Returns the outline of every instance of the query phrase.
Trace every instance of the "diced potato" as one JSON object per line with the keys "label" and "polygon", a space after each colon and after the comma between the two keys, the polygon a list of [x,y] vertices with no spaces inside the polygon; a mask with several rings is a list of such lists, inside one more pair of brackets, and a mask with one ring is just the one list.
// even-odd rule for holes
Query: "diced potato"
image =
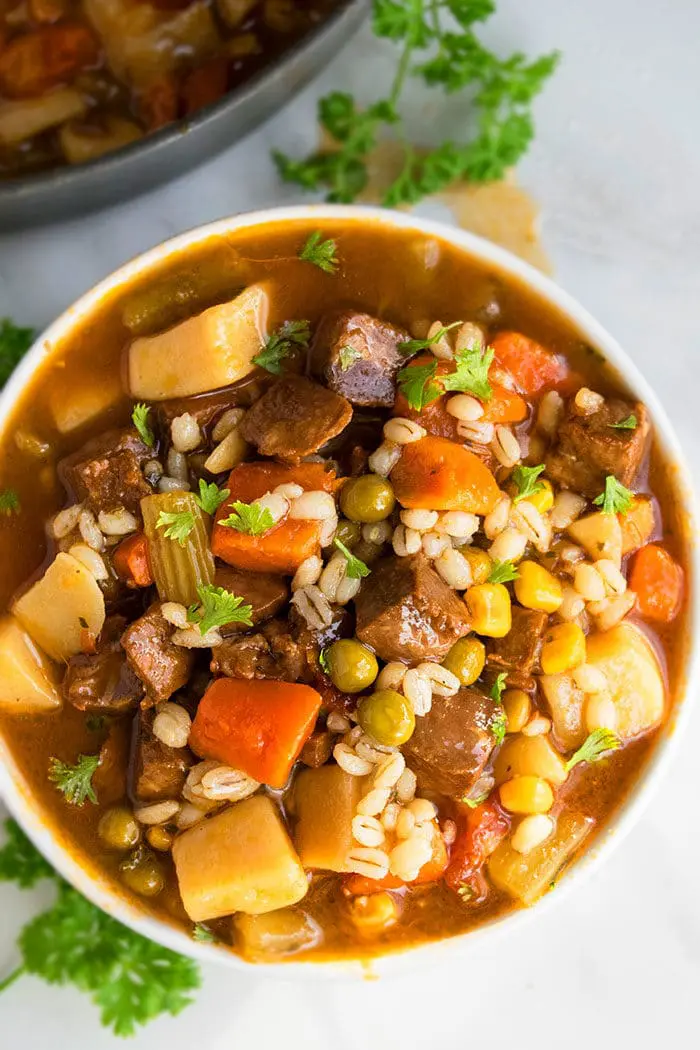
{"label": "diced potato", "polygon": [[558,744],[567,752],[576,749],[583,741],[586,735],[583,719],[583,711],[584,693],[575,686],[570,674],[557,674],[555,675],[544,675],[539,678],[541,689],[549,706],[553,724],[554,736]]}
{"label": "diced potato", "polygon": [[230,302],[214,306],[160,334],[136,339],[129,348],[129,386],[134,398],[155,401],[207,392],[237,382],[253,369],[252,359],[259,351],[266,338],[269,298],[265,287],[258,284],[250,287]]}
{"label": "diced potato", "polygon": [[90,383],[80,386],[73,385],[68,389],[61,384],[54,385],[49,398],[49,406],[57,428],[61,434],[69,434],[96,420],[120,400],[122,393],[118,376],[110,382]]}
{"label": "diced potato", "polygon": [[665,702],[665,690],[660,665],[650,644],[639,628],[627,621],[610,630],[589,636],[587,643],[587,663],[603,672],[607,680],[609,693],[617,712],[617,733],[624,741],[659,724],[663,717]]}
{"label": "diced potato", "polygon": [[0,692],[0,709],[14,714],[30,714],[43,713],[61,708],[62,700],[59,688],[59,671],[41,651],[14,616],[7,615],[0,619],[0,651],[1,655]]}
{"label": "diced potato", "polygon": [[294,786],[294,802],[297,821],[294,832],[294,838],[301,860],[305,867],[340,872],[347,871],[346,858],[353,845],[351,826],[358,802],[365,790],[365,779],[347,774],[338,766],[327,765],[314,769],[306,769],[299,773]]}
{"label": "diced potato", "polygon": [[142,130],[132,121],[113,115],[106,115],[104,129],[87,128],[80,122],[72,121],[63,125],[59,132],[59,141],[61,149],[68,163],[73,164],[86,163],[114,150],[121,148],[144,136]]}
{"label": "diced potato", "polygon": [[184,907],[193,922],[205,921],[238,912],[257,915],[293,905],[304,897],[308,888],[306,875],[274,803],[268,796],[258,795],[234,805],[206,821],[199,823],[176,838],[172,851]]}
{"label": "diced potato", "polygon": [[655,528],[655,515],[653,502],[651,498],[646,496],[635,496],[632,505],[627,513],[619,516],[622,539],[622,555],[624,556],[635,551],[648,542],[651,538]]}
{"label": "diced potato", "polygon": [[621,563],[622,551],[622,531],[617,515],[597,512],[575,521],[567,530],[569,535],[575,543],[579,544],[593,560],[607,559],[611,560],[619,567]]}
{"label": "diced potato", "polygon": [[35,641],[52,657],[59,661],[65,661],[85,648],[86,634],[95,638],[99,635],[105,620],[105,604],[103,594],[93,576],[77,559],[66,553],[59,553],[41,578],[15,602],[12,611]]}
{"label": "diced potato", "polygon": [[594,825],[594,819],[569,811],[563,811],[559,816],[554,834],[541,845],[525,855],[514,850],[508,840],[502,842],[491,857],[488,867],[489,874],[496,887],[507,892],[527,905],[531,905],[549,889],[552,882],[563,865],[572,857]]}
{"label": "diced potato", "polygon": [[321,933],[317,923],[298,908],[286,908],[260,915],[240,914],[234,916],[232,921],[235,945],[244,956],[255,961],[271,961],[310,947],[320,939]]}
{"label": "diced potato", "polygon": [[0,146],[11,146],[28,139],[62,123],[67,120],[84,115],[87,106],[81,94],[73,89],[66,88],[45,94],[38,98],[15,100],[0,103]]}
{"label": "diced potato", "polygon": [[540,735],[528,737],[518,734],[506,738],[494,762],[494,775],[497,786],[516,776],[533,776],[542,778],[556,786],[563,784],[567,777],[564,761],[553,747],[546,736]]}

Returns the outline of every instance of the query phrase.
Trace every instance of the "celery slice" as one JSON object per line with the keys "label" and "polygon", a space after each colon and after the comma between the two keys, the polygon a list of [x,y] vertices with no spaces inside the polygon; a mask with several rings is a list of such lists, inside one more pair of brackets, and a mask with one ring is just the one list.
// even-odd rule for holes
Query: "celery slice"
{"label": "celery slice", "polygon": [[[149,545],[149,557],[160,600],[177,602],[188,606],[198,601],[198,586],[214,584],[214,561],[211,551],[206,517],[198,505],[193,494],[188,492],[173,492],[148,496],[141,500],[141,509],[144,521],[144,529]],[[179,541],[165,537],[165,530],[156,526],[161,513],[191,513],[195,526],[181,545]]]}

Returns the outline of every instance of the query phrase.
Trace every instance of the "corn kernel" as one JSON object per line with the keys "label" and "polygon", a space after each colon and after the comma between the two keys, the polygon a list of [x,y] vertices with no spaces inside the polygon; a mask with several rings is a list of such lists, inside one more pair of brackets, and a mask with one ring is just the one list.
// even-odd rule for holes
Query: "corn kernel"
{"label": "corn kernel", "polygon": [[460,551],[468,562],[472,573],[473,584],[478,585],[486,582],[492,570],[492,560],[486,551],[477,548],[469,547],[465,547]]}
{"label": "corn kernel", "polygon": [[550,482],[546,480],[541,480],[542,488],[534,494],[527,497],[527,501],[533,505],[538,510],[540,514],[544,514],[552,508],[554,501],[554,495],[553,488]]}
{"label": "corn kernel", "polygon": [[519,575],[514,584],[515,593],[520,604],[529,609],[553,613],[559,608],[563,600],[562,587],[560,581],[541,565],[535,561],[525,560],[518,565]]}
{"label": "corn kernel", "polygon": [[546,813],[551,809],[554,799],[552,788],[547,781],[535,776],[523,775],[514,778],[502,784],[499,790],[500,801],[504,808],[510,812],[524,815],[531,814]]}
{"label": "corn kernel", "polygon": [[472,619],[472,628],[475,633],[483,636],[498,638],[506,636],[510,630],[512,622],[510,594],[503,584],[489,584],[485,583],[470,587],[465,593],[465,600]]}
{"label": "corn kernel", "polygon": [[503,693],[502,701],[506,717],[506,732],[511,733],[519,732],[529,721],[531,707],[529,695],[521,689],[508,689]]}
{"label": "corn kernel", "polygon": [[564,673],[573,669],[584,663],[586,659],[586,641],[584,633],[580,626],[576,623],[566,622],[553,627],[546,633],[541,655],[541,665],[544,674],[549,675]]}

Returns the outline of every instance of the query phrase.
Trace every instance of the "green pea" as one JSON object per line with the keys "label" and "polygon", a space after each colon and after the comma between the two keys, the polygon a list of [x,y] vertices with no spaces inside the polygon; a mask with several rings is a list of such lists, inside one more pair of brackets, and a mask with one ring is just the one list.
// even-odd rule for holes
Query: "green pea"
{"label": "green pea", "polygon": [[359,477],[349,479],[341,489],[340,502],[341,508],[346,517],[355,522],[370,523],[382,521],[390,515],[395,505],[395,497],[390,481],[375,474],[367,474]]}
{"label": "green pea", "polygon": [[454,644],[443,661],[442,665],[459,679],[462,686],[470,686],[477,680],[485,665],[486,653],[484,644],[474,636],[460,639]]}
{"label": "green pea", "polygon": [[120,864],[120,876],[125,885],[139,896],[152,897],[160,893],[164,886],[165,880],[163,870],[154,855],[142,849],[138,849]]}
{"label": "green pea", "polygon": [[106,811],[101,818],[98,825],[98,834],[104,845],[113,850],[126,850],[132,848],[140,841],[140,828],[131,811],[125,807],[114,807]]}
{"label": "green pea", "polygon": [[334,538],[340,540],[348,549],[352,549],[360,540],[361,536],[361,528],[360,523],[346,519],[341,519],[338,524]]}
{"label": "green pea", "polygon": [[342,639],[333,643],[326,652],[329,674],[334,684],[342,693],[357,693],[369,687],[377,677],[378,671],[377,659],[370,649],[355,639]]}
{"label": "green pea", "polygon": [[410,702],[402,695],[394,690],[387,689],[378,691],[362,699],[358,707],[358,719],[362,729],[373,737],[379,743],[386,746],[399,746],[411,738],[415,728],[415,716]]}

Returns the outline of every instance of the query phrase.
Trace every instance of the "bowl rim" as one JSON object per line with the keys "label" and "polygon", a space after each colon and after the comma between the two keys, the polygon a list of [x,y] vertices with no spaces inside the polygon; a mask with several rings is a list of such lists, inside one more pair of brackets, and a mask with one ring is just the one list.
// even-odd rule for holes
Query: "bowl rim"
{"label": "bowl rim", "polygon": [[373,225],[390,230],[411,230],[443,241],[520,282],[571,321],[582,336],[600,350],[622,379],[649,409],[661,449],[676,467],[675,491],[686,512],[690,576],[688,618],[689,643],[684,677],[673,716],[657,743],[644,774],[592,847],[559,880],[556,893],[548,894],[533,907],[513,910],[465,933],[368,959],[319,961],[291,959],[282,963],[254,964],[216,946],[195,942],[183,931],[138,909],[113,890],[108,880],[86,872],[32,800],[31,787],[20,774],[5,743],[0,735],[0,798],[36,846],[64,878],[98,906],[130,928],[164,946],[202,962],[215,962],[243,972],[256,972],[290,979],[353,978],[404,973],[476,950],[483,940],[514,931],[536,916],[543,914],[600,867],[639,819],[669,767],[691,714],[691,686],[700,671],[700,603],[695,582],[700,578],[700,552],[695,541],[698,518],[689,472],[676,435],[657,395],[621,346],[582,305],[545,275],[505,249],[469,232],[435,221],[370,206],[324,205],[300,205],[260,210],[224,218],[180,234],[135,257],[94,286],[39,335],[0,395],[0,434],[4,430],[15,405],[33,375],[51,351],[106,295],[175,254],[214,237],[255,227],[291,223],[305,224],[343,221],[365,226]]}

